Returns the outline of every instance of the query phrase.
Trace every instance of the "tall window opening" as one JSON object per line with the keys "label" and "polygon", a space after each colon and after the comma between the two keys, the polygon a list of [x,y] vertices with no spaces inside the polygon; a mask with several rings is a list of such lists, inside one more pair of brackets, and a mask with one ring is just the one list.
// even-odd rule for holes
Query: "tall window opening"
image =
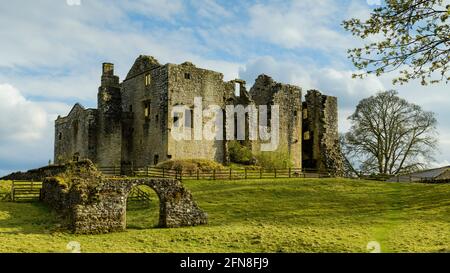
{"label": "tall window opening", "polygon": [[151,83],[151,76],[149,73],[145,75],[145,86],[149,86]]}

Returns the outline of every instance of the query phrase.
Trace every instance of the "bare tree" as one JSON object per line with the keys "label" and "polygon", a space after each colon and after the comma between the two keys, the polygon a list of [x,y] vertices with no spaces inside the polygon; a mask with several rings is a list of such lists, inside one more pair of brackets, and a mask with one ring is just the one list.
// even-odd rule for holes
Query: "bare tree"
{"label": "bare tree", "polygon": [[394,79],[394,83],[402,84],[412,79],[420,79],[422,84],[435,83],[443,81],[448,82],[450,78],[448,74],[450,54],[450,27],[448,23],[450,16],[450,9],[449,0],[386,0],[384,5],[373,10],[369,19],[365,20],[354,18],[343,22],[344,28],[356,36],[371,42],[360,48],[355,48],[348,51],[349,57],[357,68],[366,71],[352,76],[359,77],[373,73],[377,75],[400,69],[400,76]]}
{"label": "bare tree", "polygon": [[425,166],[425,162],[430,162],[437,146],[436,119],[433,112],[423,111],[420,106],[408,102],[397,96],[397,91],[391,90],[389,91],[381,92],[374,96],[361,100],[357,106],[355,112],[348,118],[352,123],[351,129],[345,136],[347,158],[351,158],[358,165],[360,170],[365,173],[390,174],[395,174],[419,169]]}
{"label": "bare tree", "polygon": [[349,158],[351,157],[348,156],[353,156],[352,149],[352,148],[348,143],[346,140],[346,135],[341,133],[339,135],[339,139],[340,145],[343,161],[343,167],[344,177],[358,177],[360,176],[360,172],[358,170],[355,166],[355,162],[354,157]]}

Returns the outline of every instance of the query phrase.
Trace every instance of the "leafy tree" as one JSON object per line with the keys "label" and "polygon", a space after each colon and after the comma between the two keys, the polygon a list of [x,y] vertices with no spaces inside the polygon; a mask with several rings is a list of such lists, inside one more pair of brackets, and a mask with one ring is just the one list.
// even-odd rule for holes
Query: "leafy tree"
{"label": "leafy tree", "polygon": [[349,118],[352,124],[350,130],[345,136],[346,145],[343,150],[346,154],[346,158],[351,158],[354,165],[358,166],[363,173],[394,174],[416,170],[425,166],[424,162],[432,161],[432,156],[437,144],[436,131],[436,119],[433,112],[423,111],[420,106],[408,102],[398,96],[396,91],[392,91],[381,92],[374,96],[361,100],[357,106],[355,111]]}
{"label": "leafy tree", "polygon": [[447,83],[449,79],[448,74],[450,54],[450,28],[448,21],[450,14],[449,0],[386,0],[384,5],[373,10],[369,19],[364,21],[354,18],[343,22],[343,27],[355,36],[371,41],[362,48],[348,49],[349,57],[357,68],[366,71],[352,76],[361,78],[369,73],[379,75],[399,69],[401,74],[392,82],[402,84],[413,79],[420,79],[423,85],[445,81]]}

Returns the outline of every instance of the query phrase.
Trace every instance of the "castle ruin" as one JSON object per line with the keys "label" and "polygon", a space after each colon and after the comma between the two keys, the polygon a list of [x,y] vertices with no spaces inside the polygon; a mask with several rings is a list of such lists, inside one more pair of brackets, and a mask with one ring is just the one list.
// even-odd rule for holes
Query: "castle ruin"
{"label": "castle ruin", "polygon": [[[228,105],[279,106],[279,144],[276,151],[287,153],[295,167],[328,172],[339,176],[342,172],[342,160],[338,141],[337,98],[324,95],[315,90],[308,91],[303,102],[301,88],[293,85],[278,83],[266,75],[259,75],[253,86],[248,91],[243,80],[224,81],[221,73],[200,68],[189,62],[178,64],[160,64],[154,57],[141,55],[136,60],[124,80],[120,82],[119,77],[114,74],[114,64],[104,63],[98,95],[98,109],[86,109],[77,103],[66,117],[58,117],[55,123],[55,138],[54,161],[58,165],[77,159],[89,159],[99,167],[119,166],[124,170],[132,166],[152,166],[164,161],[172,159],[200,158],[213,160],[226,164],[230,161],[228,150],[229,140],[175,140],[170,131],[177,118],[171,116],[173,108],[180,104],[194,108],[194,97],[202,97],[204,104],[218,105],[223,109]],[[242,141],[255,152],[260,148],[261,141]],[[228,134],[225,129],[225,118],[223,124],[224,134]]]}

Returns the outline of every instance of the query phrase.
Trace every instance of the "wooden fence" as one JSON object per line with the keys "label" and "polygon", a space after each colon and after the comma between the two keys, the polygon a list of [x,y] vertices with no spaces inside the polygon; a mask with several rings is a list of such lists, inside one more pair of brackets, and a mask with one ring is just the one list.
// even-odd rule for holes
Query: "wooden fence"
{"label": "wooden fence", "polygon": [[127,201],[142,201],[148,204],[151,203],[151,199],[150,194],[142,190],[138,187],[133,187],[128,197]]}
{"label": "wooden fence", "polygon": [[99,170],[106,175],[115,176],[123,175],[141,177],[169,178],[173,178],[181,180],[185,179],[192,180],[228,180],[251,179],[278,178],[317,178],[330,177],[330,173],[321,172],[311,169],[292,168],[282,169],[273,169],[269,170],[261,169],[221,169],[204,171],[200,170],[178,170],[150,167],[143,167],[124,170],[119,167],[98,167]]}
{"label": "wooden fence", "polygon": [[12,181],[11,192],[11,201],[16,202],[24,202],[35,201],[39,200],[40,194],[40,190],[42,187],[42,182],[25,181],[21,181],[15,180],[17,181]]}

